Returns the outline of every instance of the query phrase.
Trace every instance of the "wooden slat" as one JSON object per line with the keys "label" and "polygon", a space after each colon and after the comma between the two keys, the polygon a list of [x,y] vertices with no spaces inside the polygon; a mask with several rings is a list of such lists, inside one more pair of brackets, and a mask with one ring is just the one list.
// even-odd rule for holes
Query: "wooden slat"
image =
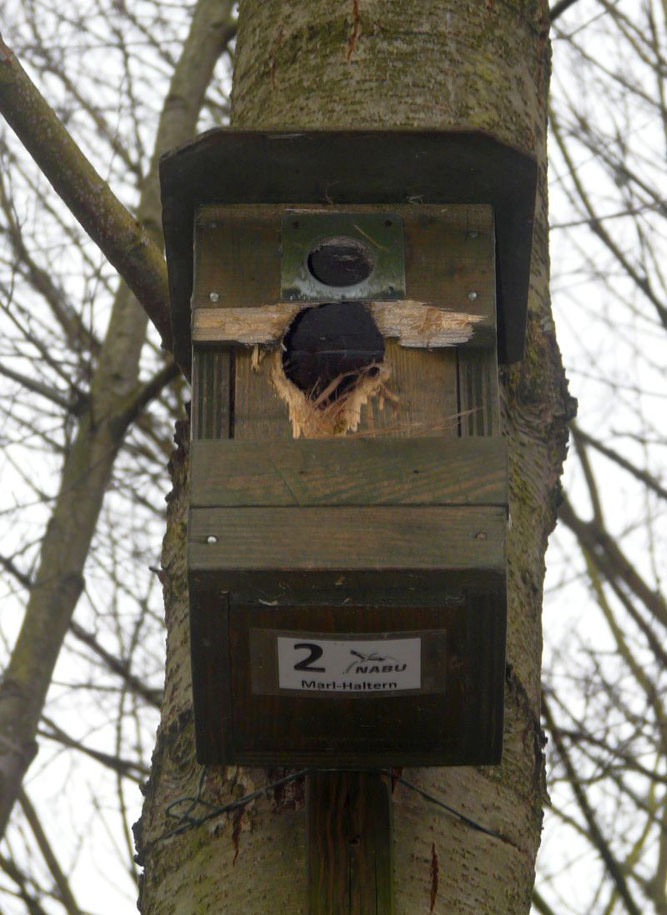
{"label": "wooden slat", "polygon": [[[480,334],[485,334],[486,341],[492,343],[495,339],[495,322],[492,317],[448,309],[442,305],[410,300],[372,301],[359,306],[368,310],[382,336],[399,340],[401,346],[431,349],[465,345],[471,342],[478,346]],[[236,343],[246,345],[277,345],[298,312],[304,308],[304,303],[279,302],[269,305],[215,308],[197,308],[193,310],[192,335],[194,343]]]}
{"label": "wooden slat", "polygon": [[376,399],[362,409],[359,433],[394,438],[420,437],[424,436],[455,437],[458,433],[457,363],[455,349],[433,351],[406,349],[393,340],[385,340],[385,362],[390,371],[387,387],[392,397],[385,397],[383,405]]}
{"label": "wooden slat", "polygon": [[[382,212],[389,209],[401,217],[404,225],[406,290],[408,298],[487,318],[495,317],[495,283],[493,214],[491,207],[483,205],[427,205],[413,206],[396,204],[390,207],[379,205],[350,205],[339,208],[343,212]],[[284,205],[256,205],[202,206],[197,218],[195,238],[195,264],[192,309],[215,309],[229,307],[254,307],[272,305],[280,301],[280,231]],[[304,206],[297,208],[303,212],[322,212],[322,206]]]}
{"label": "wooden slat", "polygon": [[505,558],[504,549],[506,514],[503,508],[382,506],[367,508],[334,507],[278,508],[191,508],[189,526],[189,565],[191,570],[246,571],[266,569],[289,571],[342,569],[351,571],[364,570],[431,569],[504,570]]}
{"label": "wooden slat", "polygon": [[[462,436],[494,436],[500,434],[497,350],[494,331],[492,340],[486,345],[457,348],[458,372],[458,386],[461,416],[460,431]],[[491,266],[495,272],[495,255],[491,252]],[[494,306],[492,319],[494,329],[496,325],[496,315]]]}
{"label": "wooden slat", "polygon": [[309,915],[361,915],[390,915],[394,912],[392,885],[391,801],[388,779],[375,773],[319,773],[307,776],[306,789]]}
{"label": "wooden slat", "polygon": [[217,308],[232,304],[258,305],[276,301],[280,298],[280,217],[285,208],[240,205],[229,207],[203,207],[198,216],[195,224],[193,307]]}
{"label": "wooden slat", "polygon": [[498,402],[498,370],[495,348],[460,348],[457,352],[458,362],[460,406],[461,415],[460,424],[461,436],[499,436],[500,424]]}
{"label": "wooden slat", "polygon": [[491,206],[421,206],[396,209],[403,218],[405,228],[406,288],[407,296],[412,299],[442,304],[451,309],[484,316],[495,321],[495,290],[494,231],[493,212]]}
{"label": "wooden slat", "polygon": [[225,439],[229,436],[230,416],[230,363],[231,355],[229,347],[219,347],[213,348],[201,348],[194,353],[192,373],[192,396],[191,421],[192,439]]}
{"label": "wooden slat", "polygon": [[[457,353],[454,349],[430,352],[403,348],[392,340],[386,340],[384,364],[391,370],[387,384],[389,394],[381,402],[375,398],[362,407],[360,424],[355,434],[369,437],[404,438],[420,436],[454,437],[458,435],[459,417]],[[286,406],[276,393],[268,377],[268,359],[253,369],[251,350],[238,346],[235,351],[233,438],[264,442],[292,439],[292,430]]]}
{"label": "wooden slat", "polygon": [[259,371],[253,366],[251,350],[238,346],[235,350],[234,377],[234,407],[233,438],[241,440],[250,440],[268,443],[275,440],[291,440],[292,432],[287,407],[278,396],[269,380],[265,364],[259,365]]}
{"label": "wooden slat", "polygon": [[275,506],[445,504],[502,505],[506,503],[506,446],[501,438],[434,439],[351,439],[259,443],[240,441],[193,441],[191,455],[191,504],[198,507],[231,506]]}

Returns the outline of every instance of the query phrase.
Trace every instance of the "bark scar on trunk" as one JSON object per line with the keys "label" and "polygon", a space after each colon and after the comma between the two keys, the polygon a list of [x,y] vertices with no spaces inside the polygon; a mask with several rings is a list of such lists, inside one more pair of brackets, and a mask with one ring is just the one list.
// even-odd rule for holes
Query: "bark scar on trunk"
{"label": "bark scar on trunk", "polygon": [[353,8],[352,17],[353,26],[348,43],[347,61],[349,62],[355,48],[360,29],[360,21],[358,0],[353,0],[352,5]]}
{"label": "bark scar on trunk", "polygon": [[436,848],[434,843],[432,842],[430,872],[431,879],[430,902],[430,913],[434,912],[438,889],[439,879],[439,860]]}
{"label": "bark scar on trunk", "polygon": [[276,36],[273,41],[272,48],[273,52],[269,60],[271,89],[275,88],[276,60],[276,55],[282,43],[283,31],[283,26],[280,25]]}
{"label": "bark scar on trunk", "polygon": [[240,808],[235,814],[233,818],[233,824],[231,837],[234,850],[234,855],[232,863],[232,867],[236,864],[240,851],[240,839],[242,820],[244,809]]}

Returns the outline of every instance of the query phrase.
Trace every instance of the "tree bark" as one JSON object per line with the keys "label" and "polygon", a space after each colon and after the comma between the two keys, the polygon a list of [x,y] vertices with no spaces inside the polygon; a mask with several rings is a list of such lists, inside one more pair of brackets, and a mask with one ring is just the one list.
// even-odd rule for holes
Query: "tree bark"
{"label": "tree bark", "polygon": [[[496,835],[474,829],[400,783],[393,792],[396,915],[427,912],[501,915],[529,912],[544,798],[543,737],[539,723],[542,588],[546,542],[554,524],[560,472],[567,440],[566,423],[571,410],[554,333],[549,304],[546,213],[546,96],[549,70],[548,9],[545,0],[510,0],[462,4],[459,0],[313,0],[306,4],[285,4],[279,0],[247,0],[241,3],[232,100],[234,126],[271,129],[408,127],[486,130],[508,144],[536,154],[540,165],[526,353],[523,363],[502,370],[504,427],[510,453],[510,527],[508,535],[508,623],[504,757],[499,767],[412,770],[407,778]],[[139,905],[143,914],[210,911],[236,913],[307,912],[303,790],[300,780],[198,826],[181,819],[178,832],[169,835],[191,797],[222,805],[271,781],[277,773],[246,769],[198,768],[194,759],[191,708],[184,542],[187,498],[187,448],[184,429],[172,465],[174,483],[163,559],[169,633],[165,698],[153,769],[137,838],[145,872]],[[195,800],[190,815],[196,821],[208,810]]]}

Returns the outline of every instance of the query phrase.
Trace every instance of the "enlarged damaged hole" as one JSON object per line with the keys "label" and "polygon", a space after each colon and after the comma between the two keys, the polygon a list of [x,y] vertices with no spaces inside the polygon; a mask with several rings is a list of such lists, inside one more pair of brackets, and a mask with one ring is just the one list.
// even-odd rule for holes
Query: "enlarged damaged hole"
{"label": "enlarged damaged hole", "polygon": [[379,408],[383,407],[385,399],[396,400],[386,386],[390,370],[384,363],[384,340],[368,311],[361,303],[329,303],[321,306],[303,309],[291,323],[270,369],[272,381],[279,395],[288,407],[294,437],[304,436],[310,438],[340,434],[356,430],[360,421],[362,407],[374,398]]}
{"label": "enlarged damaged hole", "polygon": [[286,377],[314,403],[323,408],[354,387],[363,376],[376,376],[384,355],[384,340],[372,317],[361,303],[328,303],[325,305],[303,309],[292,322],[285,335],[282,346],[282,361]]}

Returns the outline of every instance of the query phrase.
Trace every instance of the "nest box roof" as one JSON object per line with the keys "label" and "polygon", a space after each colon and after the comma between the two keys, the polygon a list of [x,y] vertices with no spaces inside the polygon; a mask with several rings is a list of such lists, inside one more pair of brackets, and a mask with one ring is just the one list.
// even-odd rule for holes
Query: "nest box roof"
{"label": "nest box roof", "polygon": [[537,167],[534,157],[506,145],[483,132],[403,130],[351,131],[296,131],[286,132],[240,131],[223,128],[203,134],[200,138],[163,156],[160,165],[164,233],[168,267],[175,358],[187,372],[190,365],[190,300],[192,291],[194,218],[198,206],[205,204],[261,203],[290,205],[312,203],[324,205],[421,203],[492,204],[495,216],[498,305],[498,352],[501,362],[519,361],[523,353],[530,266]]}

